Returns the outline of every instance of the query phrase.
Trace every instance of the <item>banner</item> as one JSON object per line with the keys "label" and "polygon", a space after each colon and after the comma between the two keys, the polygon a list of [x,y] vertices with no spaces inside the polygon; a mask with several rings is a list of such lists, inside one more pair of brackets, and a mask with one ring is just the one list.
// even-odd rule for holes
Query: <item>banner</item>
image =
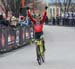
{"label": "banner", "polygon": [[1,29],[0,32],[0,51],[2,52],[3,51],[7,51],[7,32],[3,29]]}
{"label": "banner", "polygon": [[19,30],[16,30],[16,45],[19,45],[20,38],[19,37],[20,33]]}
{"label": "banner", "polygon": [[23,27],[15,28],[16,29],[9,27],[8,27],[4,29],[4,27],[0,29],[0,52],[3,51],[10,51],[11,49],[16,48],[19,46],[21,46],[21,47],[28,43],[32,35],[31,34],[30,27],[24,26]]}
{"label": "banner", "polygon": [[[9,29],[8,32],[8,48],[12,48],[10,49],[15,48],[13,47],[17,44],[14,43],[16,42],[15,39],[16,41],[15,35],[15,31],[13,29]],[[10,32],[9,33],[9,31],[10,31]]]}
{"label": "banner", "polygon": [[6,47],[5,46],[5,37],[3,32],[1,36],[1,40],[2,48]]}
{"label": "banner", "polygon": [[26,33],[25,31],[26,35],[25,33],[26,37],[26,40],[29,40],[30,38],[30,30],[27,26],[26,29]]}
{"label": "banner", "polygon": [[33,39],[34,37],[34,31],[32,27],[30,29],[30,38]]}

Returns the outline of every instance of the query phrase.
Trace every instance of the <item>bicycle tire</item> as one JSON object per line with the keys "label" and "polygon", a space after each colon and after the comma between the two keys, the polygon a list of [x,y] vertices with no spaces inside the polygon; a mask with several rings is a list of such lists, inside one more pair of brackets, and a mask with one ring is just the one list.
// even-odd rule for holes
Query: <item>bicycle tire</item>
{"label": "bicycle tire", "polygon": [[[44,64],[45,60],[45,55],[43,46],[42,47],[42,51],[43,49],[42,56],[42,61]],[[42,41],[42,45],[44,45],[43,43]]]}
{"label": "bicycle tire", "polygon": [[45,55],[43,55],[42,57],[42,61],[44,64],[45,60]]}
{"label": "bicycle tire", "polygon": [[41,58],[39,46],[38,45],[36,49],[37,55],[37,61],[40,66],[42,63],[42,59]]}
{"label": "bicycle tire", "polygon": [[[39,47],[39,45],[36,46],[37,59],[39,65],[40,65],[45,62],[44,50],[43,46],[40,46],[42,45],[43,45],[43,41],[42,43]],[[41,49],[42,49],[42,50],[41,51]]]}

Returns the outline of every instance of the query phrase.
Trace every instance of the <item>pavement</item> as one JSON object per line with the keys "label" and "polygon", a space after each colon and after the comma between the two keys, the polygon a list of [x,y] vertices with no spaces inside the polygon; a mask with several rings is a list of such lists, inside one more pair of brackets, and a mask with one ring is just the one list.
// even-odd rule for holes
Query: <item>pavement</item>
{"label": "pavement", "polygon": [[17,50],[1,55],[0,56],[0,69],[75,69],[75,28],[73,27],[65,27],[59,26],[61,27],[57,26],[49,26],[45,25],[44,28],[44,32],[45,44],[46,48],[45,59],[45,63],[43,63],[40,67],[38,64],[36,60],[36,53],[35,44],[33,44],[29,45]]}

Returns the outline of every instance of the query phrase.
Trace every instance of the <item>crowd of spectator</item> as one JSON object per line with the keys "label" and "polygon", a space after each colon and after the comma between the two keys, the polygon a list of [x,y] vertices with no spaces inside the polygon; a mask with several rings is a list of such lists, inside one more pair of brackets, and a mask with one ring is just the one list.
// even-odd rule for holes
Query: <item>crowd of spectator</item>
{"label": "crowd of spectator", "polygon": [[51,22],[47,22],[53,25],[57,25],[68,26],[75,26],[75,13],[65,13],[67,14],[63,14],[65,15],[63,16],[51,17],[53,18],[49,21]]}
{"label": "crowd of spectator", "polygon": [[20,15],[18,18],[14,16],[10,16],[12,17],[6,19],[4,18],[2,13],[0,13],[0,25],[3,26],[5,26],[15,27],[20,26],[28,26],[32,24],[29,18],[27,17],[29,16],[24,16]]}

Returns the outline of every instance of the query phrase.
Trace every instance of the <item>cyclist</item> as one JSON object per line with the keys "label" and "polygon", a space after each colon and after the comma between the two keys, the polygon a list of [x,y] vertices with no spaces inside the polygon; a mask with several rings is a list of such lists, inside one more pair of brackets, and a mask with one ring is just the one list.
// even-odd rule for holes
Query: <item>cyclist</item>
{"label": "cyclist", "polygon": [[[45,11],[42,18],[41,19],[41,15],[38,13],[39,14],[35,15],[35,18],[33,18],[30,12],[30,10],[28,6],[27,8],[27,13],[33,24],[34,31],[35,39],[39,39],[43,34],[43,25],[45,21],[47,13],[46,11],[47,9],[47,5],[45,8]],[[44,38],[43,40],[43,45],[44,53],[45,51]],[[38,56],[38,55],[37,54],[37,56]],[[38,58],[37,57],[37,59],[38,59]]]}

